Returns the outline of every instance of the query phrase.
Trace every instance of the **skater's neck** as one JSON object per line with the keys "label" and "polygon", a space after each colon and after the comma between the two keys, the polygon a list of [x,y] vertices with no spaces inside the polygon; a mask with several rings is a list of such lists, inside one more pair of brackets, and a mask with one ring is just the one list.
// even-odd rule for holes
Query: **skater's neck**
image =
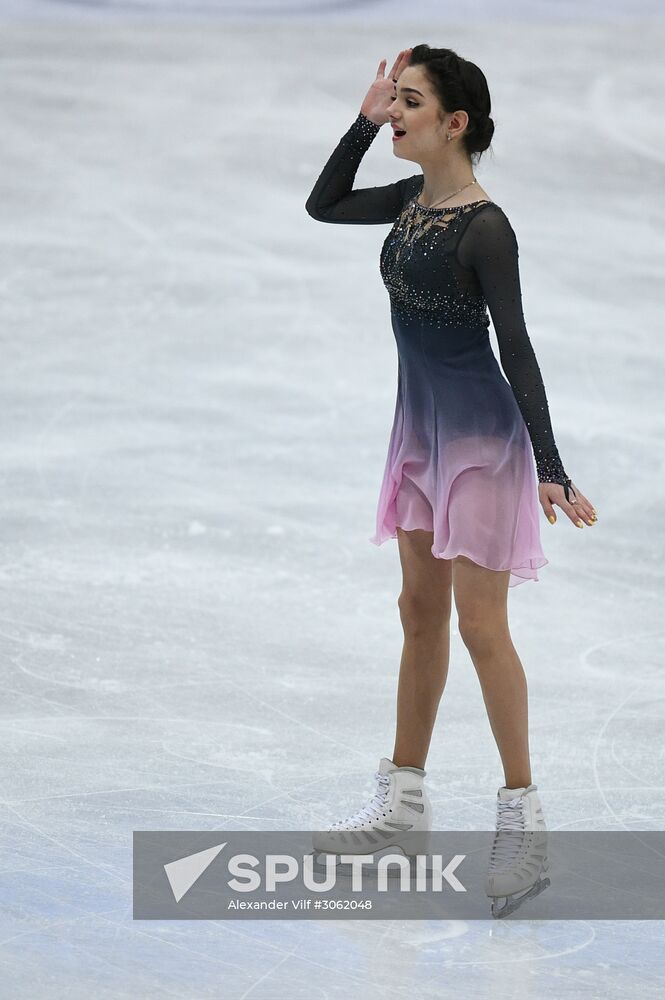
{"label": "skater's neck", "polygon": [[466,157],[452,156],[442,163],[435,159],[422,162],[423,178],[421,189],[417,196],[418,203],[425,207],[451,207],[482,199],[489,199],[489,196],[475,179],[472,165]]}

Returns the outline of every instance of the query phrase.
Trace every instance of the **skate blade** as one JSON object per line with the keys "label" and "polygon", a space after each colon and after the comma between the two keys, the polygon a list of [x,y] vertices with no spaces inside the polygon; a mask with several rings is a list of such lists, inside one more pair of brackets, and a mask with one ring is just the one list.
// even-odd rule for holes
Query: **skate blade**
{"label": "skate blade", "polygon": [[541,893],[551,884],[549,877],[538,881],[521,896],[512,895],[505,897],[500,897],[504,899],[503,905],[498,902],[499,896],[492,901],[491,908],[492,917],[499,919],[507,916],[514,912],[525,902],[529,899],[533,898]]}

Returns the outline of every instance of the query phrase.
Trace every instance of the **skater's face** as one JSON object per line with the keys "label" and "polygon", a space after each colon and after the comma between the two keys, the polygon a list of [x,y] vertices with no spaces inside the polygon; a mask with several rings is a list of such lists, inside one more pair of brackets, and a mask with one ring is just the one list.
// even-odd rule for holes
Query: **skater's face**
{"label": "skater's face", "polygon": [[[447,131],[455,136],[463,132],[469,118],[465,111],[445,112],[438,97],[433,90],[420,66],[408,66],[403,70],[394,86],[394,98],[388,113],[393,130],[393,151],[401,158],[418,162],[430,159],[433,154],[440,158],[442,150],[446,150],[446,143],[451,146],[446,137]],[[405,131],[404,135],[396,136],[395,129]]]}

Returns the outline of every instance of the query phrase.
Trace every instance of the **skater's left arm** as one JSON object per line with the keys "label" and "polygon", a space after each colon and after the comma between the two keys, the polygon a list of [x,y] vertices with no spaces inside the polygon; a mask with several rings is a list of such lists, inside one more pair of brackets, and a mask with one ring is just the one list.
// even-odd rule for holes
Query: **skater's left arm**
{"label": "skater's left arm", "polygon": [[[498,205],[490,204],[479,211],[464,230],[457,249],[459,264],[475,271],[490,313],[498,341],[501,364],[523,417],[533,446],[539,484],[539,498],[549,520],[555,520],[552,502],[556,502],[576,524],[581,516],[592,524],[593,506],[576,489],[564,469],[554,437],[543,379],[524,319],[519,268],[519,253],[516,235],[508,219]],[[577,502],[571,503],[571,493]]]}

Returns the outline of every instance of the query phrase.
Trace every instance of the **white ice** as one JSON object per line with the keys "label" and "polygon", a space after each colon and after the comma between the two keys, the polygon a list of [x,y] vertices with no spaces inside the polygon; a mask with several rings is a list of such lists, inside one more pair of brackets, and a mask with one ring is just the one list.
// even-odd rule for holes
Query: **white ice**
{"label": "white ice", "polygon": [[[540,522],[548,567],[509,595],[510,629],[529,681],[532,767],[550,829],[661,829],[665,818],[663,625],[663,309],[665,141],[662,4],[642,2],[327,5],[320,3],[66,3],[2,0],[1,309],[2,700],[0,994],[13,998],[223,997],[227,1000],[468,997],[653,998],[664,993],[662,921],[133,921],[132,830],[302,830],[322,828],[366,802],[380,756],[391,756],[401,632],[396,601],[402,583],[396,542],[370,543],[395,394],[396,354],[377,257],[387,227],[318,225],[303,205],[327,157],[354,119],[380,59],[421,41],[453,47],[485,69],[497,127],[493,150],[477,170],[482,184],[507,212],[518,235],[526,319],[543,373],[557,442],[567,471],[599,510],[595,528]],[[490,829],[502,774],[477,679],[454,619],[450,671],[426,768],[438,829]],[[388,133],[382,131],[360,167],[357,186],[386,183],[419,169],[394,158]]]}

